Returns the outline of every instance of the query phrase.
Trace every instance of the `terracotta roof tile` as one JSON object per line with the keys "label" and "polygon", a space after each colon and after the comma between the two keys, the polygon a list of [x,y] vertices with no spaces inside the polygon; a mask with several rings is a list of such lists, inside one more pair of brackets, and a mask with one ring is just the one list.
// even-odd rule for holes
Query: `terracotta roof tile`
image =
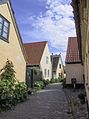
{"label": "terracotta roof tile", "polygon": [[80,62],[79,52],[78,47],[77,38],[75,37],[69,37],[68,42],[67,50],[66,57],[66,61],[64,62],[69,63],[73,63]]}
{"label": "terracotta roof tile", "polygon": [[45,41],[41,42],[37,42],[29,43],[25,43],[24,45],[28,58],[29,65],[39,65],[41,60],[42,55],[47,42],[48,41]]}

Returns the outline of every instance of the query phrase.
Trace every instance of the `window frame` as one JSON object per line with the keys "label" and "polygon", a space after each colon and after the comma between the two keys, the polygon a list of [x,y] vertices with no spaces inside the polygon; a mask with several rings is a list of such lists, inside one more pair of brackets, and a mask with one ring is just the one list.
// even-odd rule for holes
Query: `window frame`
{"label": "window frame", "polygon": [[50,70],[48,68],[48,78],[50,75]]}
{"label": "window frame", "polygon": [[[0,16],[2,20],[2,25],[0,38],[1,40],[6,42],[9,43],[9,37],[10,27],[10,23],[5,17],[0,14]],[[3,24],[6,22],[8,23],[8,27],[7,27]],[[7,35],[7,38],[4,37],[3,34],[4,33],[8,34]],[[7,33],[4,31],[4,27],[7,28]]]}

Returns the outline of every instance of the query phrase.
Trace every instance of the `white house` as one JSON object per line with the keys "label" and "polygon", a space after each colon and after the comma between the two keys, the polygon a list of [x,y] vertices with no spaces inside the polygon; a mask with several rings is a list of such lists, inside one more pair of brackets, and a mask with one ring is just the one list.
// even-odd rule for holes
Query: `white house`
{"label": "white house", "polygon": [[74,82],[72,82],[74,78],[75,80],[76,78],[76,83],[79,84],[83,84],[83,67],[80,60],[78,47],[77,38],[75,37],[69,37],[68,42],[67,50],[66,57],[66,62],[65,60],[66,66],[65,65],[66,73],[66,84],[70,84]]}
{"label": "white house", "polygon": [[52,66],[51,62],[50,53],[48,45],[48,42],[46,41],[42,41],[44,42],[37,42],[29,43],[25,43],[24,46],[25,47],[28,58],[28,63],[29,61],[28,66],[29,67],[35,67],[39,68],[42,72],[43,79],[46,79],[44,80],[49,79],[49,81],[52,77]]}

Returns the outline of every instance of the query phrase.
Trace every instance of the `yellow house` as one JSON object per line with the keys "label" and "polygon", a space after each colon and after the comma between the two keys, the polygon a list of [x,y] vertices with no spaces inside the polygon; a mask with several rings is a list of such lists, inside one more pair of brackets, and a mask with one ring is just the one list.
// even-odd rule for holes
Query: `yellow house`
{"label": "yellow house", "polygon": [[86,95],[87,93],[88,104],[89,106],[89,0],[72,0],[72,5],[74,12],[74,17],[76,26],[76,30],[78,39],[78,45],[80,53],[81,63],[82,63],[84,68],[83,71],[84,69],[84,73],[83,77],[85,81]]}
{"label": "yellow house", "polygon": [[26,56],[22,41],[16,21],[12,7],[10,0],[0,0],[0,69],[4,66],[8,58],[13,63],[16,74],[16,79],[20,81],[25,81],[26,67]]}
{"label": "yellow house", "polygon": [[52,63],[52,78],[55,78],[53,79],[58,78],[64,78],[64,68],[61,56],[60,54],[58,55],[53,55],[53,53],[51,57]]}

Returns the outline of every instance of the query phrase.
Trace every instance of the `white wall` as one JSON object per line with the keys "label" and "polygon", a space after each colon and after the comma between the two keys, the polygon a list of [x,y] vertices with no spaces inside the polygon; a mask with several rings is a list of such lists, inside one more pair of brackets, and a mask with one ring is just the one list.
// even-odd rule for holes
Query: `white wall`
{"label": "white wall", "polygon": [[[56,76],[55,74],[54,78],[59,78],[59,72],[62,76],[63,79],[64,77],[64,70],[61,57],[60,56],[59,60],[56,72]],[[61,63],[61,69],[59,66]]]}
{"label": "white wall", "polygon": [[79,84],[83,83],[83,66],[80,64],[66,64],[66,84],[71,84],[71,80],[72,78],[76,78],[77,80],[78,85]]}
{"label": "white wall", "polygon": [[[43,75],[44,80],[45,79],[49,79],[49,81],[52,77],[52,66],[51,61],[50,52],[48,47],[48,43],[47,43],[44,50],[43,55],[41,59],[40,65]],[[49,61],[47,65],[46,61],[46,57],[48,57]],[[46,69],[46,76],[45,78],[44,69]],[[48,69],[49,71],[49,78],[48,75]]]}

